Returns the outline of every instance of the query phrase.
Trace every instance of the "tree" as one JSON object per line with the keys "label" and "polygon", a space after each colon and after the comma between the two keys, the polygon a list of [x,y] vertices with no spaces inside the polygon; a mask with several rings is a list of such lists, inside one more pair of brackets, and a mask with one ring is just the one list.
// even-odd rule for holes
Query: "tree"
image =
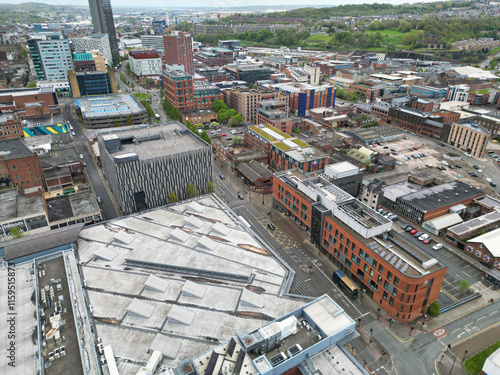
{"label": "tree", "polygon": [[135,85],[133,81],[130,81],[130,86],[133,90],[134,89]]}
{"label": "tree", "polygon": [[117,120],[115,120],[114,125],[115,127],[119,127],[120,125]]}
{"label": "tree", "polygon": [[371,121],[370,121],[364,124],[364,128],[367,128],[379,126],[379,125],[378,121],[374,120],[373,120]]}
{"label": "tree", "polygon": [[470,285],[468,281],[464,279],[462,279],[459,283],[458,285],[461,289],[464,294],[467,290],[468,290]]}
{"label": "tree", "polygon": [[215,192],[214,183],[215,182],[210,181],[208,182],[207,183],[207,193],[213,193]]}
{"label": "tree", "polygon": [[211,107],[212,107],[213,110],[218,113],[221,109],[227,110],[228,109],[227,105],[221,100],[219,99],[215,101],[214,102]]}
{"label": "tree", "polygon": [[169,204],[178,202],[178,198],[174,192],[171,192],[168,198],[168,202]]}
{"label": "tree", "polygon": [[146,88],[149,88],[151,84],[151,80],[150,82],[149,78],[146,77],[145,80],[145,84]]}
{"label": "tree", "polygon": [[244,121],[243,120],[242,116],[240,114],[236,114],[236,115],[230,118],[228,123],[230,127],[231,126],[234,126],[239,124]]}
{"label": "tree", "polygon": [[193,198],[197,196],[198,196],[198,191],[195,185],[190,183],[190,184],[187,185],[186,190],[186,194],[188,199]]}
{"label": "tree", "polygon": [[36,87],[36,83],[33,81],[32,81],[28,83],[27,88],[31,88]]}
{"label": "tree", "polygon": [[240,145],[244,142],[243,141],[242,137],[238,136],[235,136],[233,139],[233,145]]}
{"label": "tree", "polygon": [[219,123],[214,121],[215,122],[211,122],[210,125],[211,128],[216,128],[220,126],[220,125]]}
{"label": "tree", "polygon": [[126,70],[130,73],[131,72],[130,63],[131,62],[127,62],[126,65]]}
{"label": "tree", "polygon": [[180,112],[177,107],[173,106],[172,107],[170,111],[170,116],[172,120],[180,120],[181,118],[182,117]]}
{"label": "tree", "polygon": [[129,125],[133,125],[133,123],[130,115],[127,115],[126,118],[126,124]]}
{"label": "tree", "polygon": [[438,302],[433,302],[429,307],[427,311],[427,313],[431,316],[436,316],[439,314],[440,310],[440,306],[439,306]]}
{"label": "tree", "polygon": [[203,131],[200,136],[200,138],[206,142],[207,144],[211,144],[211,139],[209,135],[208,135],[206,131]]}
{"label": "tree", "polygon": [[14,227],[10,229],[10,233],[11,233],[13,239],[18,239],[23,237],[23,232],[20,228],[16,227]]}

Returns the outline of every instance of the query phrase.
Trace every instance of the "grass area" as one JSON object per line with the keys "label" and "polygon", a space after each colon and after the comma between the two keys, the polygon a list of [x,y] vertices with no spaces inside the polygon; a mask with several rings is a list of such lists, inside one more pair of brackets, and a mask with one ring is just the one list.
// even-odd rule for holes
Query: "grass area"
{"label": "grass area", "polygon": [[294,139],[296,140],[291,141],[301,147],[307,147],[310,145],[298,139]]}
{"label": "grass area", "polygon": [[468,359],[467,359],[465,363],[465,367],[470,374],[475,375],[479,374],[481,371],[485,361],[493,352],[500,348],[500,341],[497,341],[496,343],[487,348]]}
{"label": "grass area", "polygon": [[492,89],[481,89],[483,90],[469,91],[470,93],[481,94],[486,94],[490,93],[490,90]]}
{"label": "grass area", "polygon": [[500,52],[500,46],[498,47],[497,47],[493,49],[488,52],[488,55],[494,55]]}
{"label": "grass area", "polygon": [[314,43],[318,44],[321,43],[326,42],[332,38],[328,35],[319,34],[317,35],[312,35],[307,39],[304,41],[307,43]]}
{"label": "grass area", "polygon": [[364,30],[365,33],[370,34],[375,34],[378,32],[380,32],[382,36],[389,36],[393,37],[396,36],[402,36],[404,33],[400,31],[384,29],[385,30],[374,30],[376,31],[370,30]]}
{"label": "grass area", "polygon": [[281,142],[277,142],[279,143],[275,143],[274,146],[275,146],[281,150],[285,152],[290,150],[291,148],[285,144]]}
{"label": "grass area", "polygon": [[151,94],[143,93],[134,93],[133,95],[140,100],[147,100],[151,98],[152,98],[152,96]]}

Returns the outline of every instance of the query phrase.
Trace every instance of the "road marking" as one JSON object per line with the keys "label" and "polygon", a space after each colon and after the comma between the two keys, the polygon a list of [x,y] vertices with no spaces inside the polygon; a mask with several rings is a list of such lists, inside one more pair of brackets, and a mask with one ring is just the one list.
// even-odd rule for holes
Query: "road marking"
{"label": "road marking", "polygon": [[451,332],[451,334],[452,334],[462,329],[460,328],[457,329]]}
{"label": "road marking", "polygon": [[467,332],[463,332],[458,335],[457,334],[457,338],[459,338]]}
{"label": "road marking", "polygon": [[472,278],[472,276],[467,273],[466,272],[462,270],[461,272],[468,276]]}
{"label": "road marking", "polygon": [[439,339],[444,337],[448,335],[449,333],[449,331],[448,331],[442,327],[439,328],[433,331],[433,335],[437,338]]}
{"label": "road marking", "polygon": [[475,321],[478,321],[483,319],[487,317],[488,316],[483,316],[479,318]]}

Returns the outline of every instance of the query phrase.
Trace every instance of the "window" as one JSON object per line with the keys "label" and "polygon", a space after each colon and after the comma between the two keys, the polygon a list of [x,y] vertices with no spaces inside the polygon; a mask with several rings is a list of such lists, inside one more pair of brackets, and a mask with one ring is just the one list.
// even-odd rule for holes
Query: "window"
{"label": "window", "polygon": [[389,302],[389,303],[392,307],[394,303],[394,298],[392,297],[390,297]]}
{"label": "window", "polygon": [[381,284],[382,280],[382,278],[379,274],[377,282],[380,284]]}
{"label": "window", "polygon": [[346,267],[350,269],[352,264],[350,260],[346,259],[345,263]]}
{"label": "window", "polygon": [[389,287],[389,282],[386,280],[384,283],[384,287],[387,291]]}
{"label": "window", "polygon": [[401,302],[403,302],[404,298],[404,293],[402,293],[400,299]]}
{"label": "window", "polygon": [[367,264],[364,264],[364,271],[367,272],[368,272],[369,267],[368,266]]}
{"label": "window", "polygon": [[375,291],[377,291],[378,285],[372,280],[370,280],[370,282],[369,286]]}
{"label": "window", "polygon": [[363,259],[365,259],[366,253],[364,251],[360,249],[359,254],[359,256]]}
{"label": "window", "polygon": [[409,288],[409,284],[407,284],[405,290],[405,292],[408,292]]}
{"label": "window", "polygon": [[14,165],[12,165],[12,169],[15,170],[18,168]]}
{"label": "window", "polygon": [[374,269],[370,269],[370,273],[369,271],[370,277],[373,277],[374,273]]}
{"label": "window", "polygon": [[340,239],[341,242],[343,242],[343,238],[344,238],[343,234],[341,234]]}
{"label": "window", "polygon": [[364,277],[364,273],[359,269],[358,268],[357,275],[362,281]]}
{"label": "window", "polygon": [[338,238],[338,233],[339,233],[337,229],[336,229],[335,233],[335,237]]}
{"label": "window", "polygon": [[381,265],[379,265],[378,272],[381,273],[383,272],[383,266]]}
{"label": "window", "polygon": [[388,270],[387,278],[390,282],[392,279],[392,273],[389,271]]}
{"label": "window", "polygon": [[324,245],[323,246],[327,249],[329,249],[329,243],[325,238],[324,243]]}
{"label": "window", "polygon": [[[343,252],[343,245],[341,244],[340,243],[339,248],[340,252]],[[346,247],[346,251],[347,253],[347,249]]]}
{"label": "window", "polygon": [[356,250],[356,246],[354,242],[352,244],[352,251],[354,252]]}
{"label": "window", "polygon": [[383,299],[386,300],[387,300],[388,295],[386,291],[384,291],[383,294]]}
{"label": "window", "polygon": [[347,239],[346,246],[349,247],[350,247],[351,242],[350,239]]}
{"label": "window", "polygon": [[394,280],[394,285],[397,287],[399,283],[399,281],[398,277],[395,277]]}

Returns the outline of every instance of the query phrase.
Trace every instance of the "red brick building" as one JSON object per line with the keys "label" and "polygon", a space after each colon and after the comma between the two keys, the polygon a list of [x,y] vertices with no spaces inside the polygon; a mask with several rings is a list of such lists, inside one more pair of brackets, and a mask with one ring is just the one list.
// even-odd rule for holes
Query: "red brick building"
{"label": "red brick building", "polygon": [[408,104],[409,107],[418,110],[425,112],[432,112],[434,106],[434,102],[420,98],[416,97],[411,97],[411,98]]}
{"label": "red brick building", "polygon": [[[308,177],[297,171],[276,172],[273,181],[273,209],[291,217],[310,234],[311,240],[332,263],[341,270],[393,319],[402,322],[411,322],[423,314],[431,303],[437,300],[446,273],[447,267],[412,245],[398,240],[398,236],[392,229],[392,223],[370,208],[321,177]],[[390,231],[391,235],[385,239],[376,236]],[[370,217],[369,221],[357,220],[361,217]],[[419,256],[417,261],[408,251]]]}
{"label": "red brick building", "polygon": [[281,101],[271,100],[266,101],[262,101],[258,102],[258,106],[256,110],[256,118],[255,120],[256,124],[268,124],[280,130],[289,135],[293,134],[292,133],[292,119],[287,116],[287,104]]}
{"label": "red brick building", "polygon": [[2,111],[13,111],[20,117],[40,117],[52,114],[56,114],[60,111],[57,98],[54,92],[39,88],[33,88],[29,89],[14,89],[0,90],[0,104]]}
{"label": "red brick building", "polygon": [[23,131],[21,119],[14,113],[8,114],[0,114],[0,140],[6,139],[19,138],[23,136]]}
{"label": "red brick building", "polygon": [[435,115],[431,114],[407,107],[390,107],[387,122],[392,125],[411,132],[431,138],[439,139],[442,133],[445,117]]}
{"label": "red brick building", "polygon": [[0,141],[0,177],[10,179],[13,187],[17,189],[18,194],[29,196],[42,195],[45,190],[43,179],[43,174],[38,155],[29,150],[20,139],[12,139]]}
{"label": "red brick building", "polygon": [[164,35],[163,37],[165,54],[164,55],[164,62],[168,65],[183,65],[186,73],[193,75],[194,73],[193,50],[193,39],[190,33],[177,32],[175,35]]}

